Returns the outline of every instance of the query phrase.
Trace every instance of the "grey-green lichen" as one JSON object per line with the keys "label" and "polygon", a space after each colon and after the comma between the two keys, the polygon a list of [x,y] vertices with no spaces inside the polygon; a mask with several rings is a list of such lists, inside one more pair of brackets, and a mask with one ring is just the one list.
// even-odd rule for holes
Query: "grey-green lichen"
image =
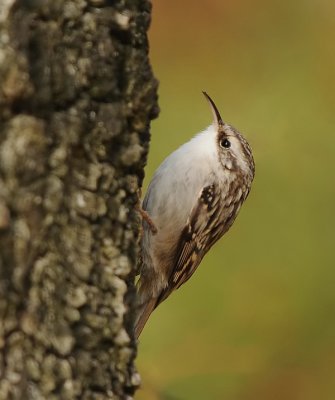
{"label": "grey-green lichen", "polygon": [[0,399],[130,399],[139,383],[139,376],[134,367],[136,346],[132,333],[132,309],[134,305],[134,273],[138,249],[139,219],[136,209],[148,147],[150,119],[157,115],[156,94],[157,85],[148,62],[147,30],[150,20],[151,5],[148,0],[3,0],[0,5]]}

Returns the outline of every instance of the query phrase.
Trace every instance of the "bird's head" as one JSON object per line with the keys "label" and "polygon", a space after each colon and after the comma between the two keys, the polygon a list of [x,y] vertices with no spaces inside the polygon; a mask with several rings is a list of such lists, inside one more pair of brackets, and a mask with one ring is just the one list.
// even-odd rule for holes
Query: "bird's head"
{"label": "bird's head", "polygon": [[255,169],[255,165],[250,145],[244,137],[234,128],[223,121],[217,108],[214,102],[206,92],[203,93],[210,105],[213,115],[213,125],[215,132],[216,147],[219,161],[225,170],[234,171],[239,174],[245,175],[253,179]]}

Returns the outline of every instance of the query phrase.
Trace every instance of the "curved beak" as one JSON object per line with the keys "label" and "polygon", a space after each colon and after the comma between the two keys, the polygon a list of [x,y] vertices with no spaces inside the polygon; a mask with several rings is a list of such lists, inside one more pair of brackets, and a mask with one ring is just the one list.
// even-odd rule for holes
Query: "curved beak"
{"label": "curved beak", "polygon": [[214,124],[215,124],[217,128],[221,127],[224,125],[224,121],[223,121],[217,108],[215,104],[209,95],[204,91],[203,90],[203,94],[209,103],[213,114],[214,120]]}

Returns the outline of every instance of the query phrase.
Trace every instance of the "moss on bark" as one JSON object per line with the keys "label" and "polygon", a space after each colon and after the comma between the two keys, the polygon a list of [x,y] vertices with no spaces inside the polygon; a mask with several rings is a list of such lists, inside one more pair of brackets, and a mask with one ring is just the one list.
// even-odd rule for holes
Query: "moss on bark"
{"label": "moss on bark", "polygon": [[132,335],[131,313],[134,302],[134,273],[138,251],[139,217],[136,211],[137,191],[142,183],[144,166],[148,149],[150,120],[157,115],[157,83],[153,76],[148,59],[147,31],[150,20],[151,4],[146,0],[112,1],[100,0],[3,0],[0,5],[0,399],[130,399],[138,384],[138,375],[134,367],[136,348]]}

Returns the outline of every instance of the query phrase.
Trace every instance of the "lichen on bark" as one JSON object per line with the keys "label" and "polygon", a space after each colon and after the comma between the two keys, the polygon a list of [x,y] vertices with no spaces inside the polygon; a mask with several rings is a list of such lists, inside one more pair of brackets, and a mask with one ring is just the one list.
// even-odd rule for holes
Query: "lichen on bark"
{"label": "lichen on bark", "polygon": [[138,384],[138,375],[134,366],[136,347],[132,334],[131,312],[134,304],[134,273],[138,251],[139,217],[136,211],[137,192],[142,183],[144,166],[148,149],[150,120],[157,115],[157,86],[148,59],[147,31],[150,20],[151,4],[146,0],[3,0],[0,5],[0,399],[131,399]]}

